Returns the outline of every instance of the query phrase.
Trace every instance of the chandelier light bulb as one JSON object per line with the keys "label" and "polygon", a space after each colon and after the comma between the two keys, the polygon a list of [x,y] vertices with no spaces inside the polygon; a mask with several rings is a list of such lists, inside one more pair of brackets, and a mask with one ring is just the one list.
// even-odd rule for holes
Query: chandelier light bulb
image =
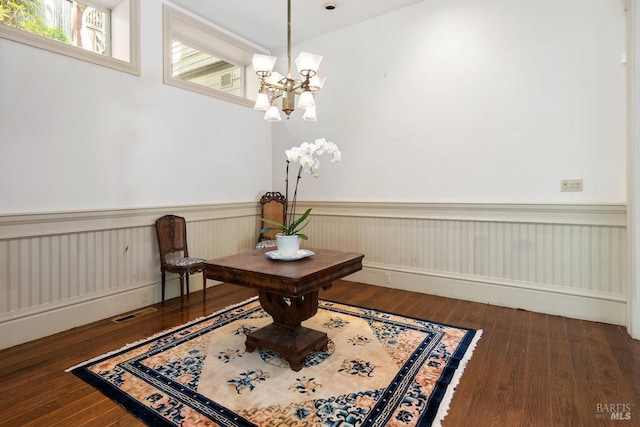
{"label": "chandelier light bulb", "polygon": [[272,105],[267,110],[265,114],[264,119],[270,122],[274,122],[282,120],[281,116],[276,106]]}
{"label": "chandelier light bulb", "polygon": [[307,121],[317,121],[316,109],[315,107],[311,107],[306,109],[304,115],[303,114],[303,119]]}
{"label": "chandelier light bulb", "polygon": [[300,96],[297,107],[305,110],[316,107],[316,105],[313,94],[309,91],[304,91]]}
{"label": "chandelier light bulb", "polygon": [[298,56],[295,61],[297,68],[300,74],[304,76],[312,75],[316,73],[323,58],[322,56],[309,53],[305,52],[301,52]]}
{"label": "chandelier light bulb", "polygon": [[272,72],[270,76],[266,78],[267,83],[273,85],[277,84],[284,79],[284,76],[280,73],[276,71],[277,72]]}
{"label": "chandelier light bulb", "polygon": [[262,91],[258,93],[254,107],[255,110],[259,110],[266,111],[270,107],[270,103],[268,95],[263,91]]}
{"label": "chandelier light bulb", "polygon": [[318,90],[322,88],[325,82],[326,78],[325,74],[320,73],[316,73],[312,78],[311,76],[309,83],[309,87],[313,90]]}
{"label": "chandelier light bulb", "polygon": [[274,65],[277,59],[276,57],[265,55],[258,54],[254,54],[252,61],[252,64],[255,71],[259,76],[266,76],[270,74],[273,70]]}

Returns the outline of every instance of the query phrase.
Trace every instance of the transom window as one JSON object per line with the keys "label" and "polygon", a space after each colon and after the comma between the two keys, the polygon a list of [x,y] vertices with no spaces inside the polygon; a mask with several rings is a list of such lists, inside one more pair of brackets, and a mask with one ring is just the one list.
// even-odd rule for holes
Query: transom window
{"label": "transom window", "polygon": [[33,46],[135,74],[139,74],[139,0],[0,0],[0,37],[6,38]]}
{"label": "transom window", "polygon": [[253,106],[259,83],[259,78],[245,79],[246,75],[255,76],[251,62],[254,53],[269,53],[264,50],[226,32],[203,20],[175,9],[164,4],[164,82],[167,84],[244,105]]}
{"label": "transom window", "polygon": [[172,73],[173,77],[191,82],[213,89],[238,96],[244,96],[244,67],[232,64],[220,58],[216,57],[176,40],[172,41]]}

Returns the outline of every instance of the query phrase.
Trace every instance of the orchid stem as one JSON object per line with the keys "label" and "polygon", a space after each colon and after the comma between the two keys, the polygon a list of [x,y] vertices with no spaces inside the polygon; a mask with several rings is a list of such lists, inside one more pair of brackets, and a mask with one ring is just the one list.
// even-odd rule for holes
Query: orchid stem
{"label": "orchid stem", "polygon": [[285,182],[286,186],[285,191],[285,196],[284,219],[286,225],[287,220],[289,197],[288,198],[289,188],[289,178],[288,180],[289,172],[289,166],[290,162],[291,161],[287,160],[286,165],[286,169]]}
{"label": "orchid stem", "polygon": [[296,205],[297,201],[297,193],[299,181],[300,181],[303,167],[302,168],[302,164],[299,168],[297,177],[296,182],[294,194],[292,204],[289,220],[289,226],[294,223]]}

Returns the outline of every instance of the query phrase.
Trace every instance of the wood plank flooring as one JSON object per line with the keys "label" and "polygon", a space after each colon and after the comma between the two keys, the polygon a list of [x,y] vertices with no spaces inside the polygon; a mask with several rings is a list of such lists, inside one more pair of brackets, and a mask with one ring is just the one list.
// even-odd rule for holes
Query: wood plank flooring
{"label": "wood plank flooring", "polygon": [[[389,311],[434,321],[483,330],[483,335],[456,391],[444,426],[640,426],[640,341],[632,340],[623,327],[583,321],[339,280],[330,290],[321,293],[322,298]],[[139,426],[143,424],[128,412],[93,388],[64,370],[86,360],[241,301],[256,294],[253,290],[228,284],[208,288],[207,301],[203,304],[200,292],[192,294],[181,311],[178,298],[153,307],[158,311],[117,324],[108,319],[8,349],[0,351],[0,426]],[[629,404],[632,420],[625,421],[597,418],[598,405]]]}

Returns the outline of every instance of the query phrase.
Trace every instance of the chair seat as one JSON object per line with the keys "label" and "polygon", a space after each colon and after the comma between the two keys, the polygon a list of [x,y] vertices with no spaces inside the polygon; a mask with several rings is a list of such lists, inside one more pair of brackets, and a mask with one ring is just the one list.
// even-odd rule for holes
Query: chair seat
{"label": "chair seat", "polygon": [[168,266],[181,267],[188,267],[192,266],[196,264],[204,263],[205,259],[200,258],[184,257],[186,258],[182,258],[172,261],[168,261],[167,264]]}

